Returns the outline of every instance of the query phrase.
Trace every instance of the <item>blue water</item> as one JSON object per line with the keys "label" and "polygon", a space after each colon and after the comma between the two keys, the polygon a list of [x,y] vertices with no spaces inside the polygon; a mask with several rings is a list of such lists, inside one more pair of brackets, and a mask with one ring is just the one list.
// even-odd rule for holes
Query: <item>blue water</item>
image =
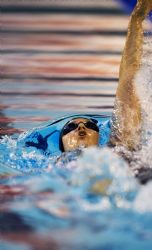
{"label": "blue water", "polygon": [[[9,239],[9,233],[13,231],[26,236],[27,233],[34,234],[41,238],[46,243],[52,240],[57,245],[57,249],[151,249],[152,243],[152,204],[151,199],[152,181],[143,186],[135,179],[126,162],[116,154],[113,150],[106,147],[102,149],[96,148],[87,149],[82,152],[78,151],[71,153],[67,153],[58,158],[44,155],[34,149],[29,151],[29,149],[17,148],[17,140],[6,136],[1,141],[1,169],[1,191],[5,196],[1,205],[1,233],[8,236],[3,238],[0,249],[10,249],[10,243],[14,241]],[[30,240],[13,243],[15,249],[33,249]]]}

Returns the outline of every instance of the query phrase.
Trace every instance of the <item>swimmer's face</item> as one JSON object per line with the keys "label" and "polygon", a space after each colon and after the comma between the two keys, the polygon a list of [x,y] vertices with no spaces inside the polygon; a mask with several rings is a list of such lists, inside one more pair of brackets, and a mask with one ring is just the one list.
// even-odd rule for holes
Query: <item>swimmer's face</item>
{"label": "swimmer's face", "polygon": [[65,153],[67,151],[72,151],[76,149],[85,147],[85,148],[98,145],[99,137],[99,131],[98,127],[93,121],[83,118],[76,118],[78,119],[74,119],[71,121],[64,127],[63,132],[62,140]]}

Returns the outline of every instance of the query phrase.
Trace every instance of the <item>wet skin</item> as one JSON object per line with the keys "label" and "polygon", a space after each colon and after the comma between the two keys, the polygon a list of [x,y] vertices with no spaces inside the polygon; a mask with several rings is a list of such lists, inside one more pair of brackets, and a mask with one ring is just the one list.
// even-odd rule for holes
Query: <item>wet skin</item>
{"label": "wet skin", "polygon": [[71,121],[80,125],[74,130],[63,136],[62,139],[63,144],[65,152],[70,151],[76,150],[76,149],[85,147],[86,148],[92,146],[97,146],[99,141],[99,133],[95,131],[92,129],[87,128],[84,123],[88,121],[87,119],[83,118],[78,118]]}

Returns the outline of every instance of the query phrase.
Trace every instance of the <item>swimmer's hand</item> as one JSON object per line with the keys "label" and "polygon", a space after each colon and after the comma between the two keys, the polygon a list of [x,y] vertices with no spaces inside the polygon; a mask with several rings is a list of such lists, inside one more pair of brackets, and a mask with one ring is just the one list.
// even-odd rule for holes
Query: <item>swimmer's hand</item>
{"label": "swimmer's hand", "polygon": [[152,9],[152,0],[138,0],[137,4],[132,14],[132,18],[134,16],[142,17],[144,19]]}

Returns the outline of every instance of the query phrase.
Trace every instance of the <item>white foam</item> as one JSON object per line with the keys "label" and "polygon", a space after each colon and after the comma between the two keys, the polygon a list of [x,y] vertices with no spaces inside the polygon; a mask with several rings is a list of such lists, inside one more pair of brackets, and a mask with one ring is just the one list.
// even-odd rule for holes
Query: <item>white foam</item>
{"label": "white foam", "polygon": [[142,114],[142,132],[141,145],[141,149],[138,153],[137,151],[134,155],[134,159],[135,157],[139,159],[140,159],[142,166],[152,168],[152,116],[152,38],[146,38],[144,42],[144,47],[142,60],[140,69],[137,74],[135,80],[137,94],[139,98],[141,104]]}
{"label": "white foam", "polygon": [[141,213],[148,212],[152,212],[152,198],[151,200],[152,194],[152,181],[148,183],[148,184],[141,187],[139,193],[138,193],[136,198],[134,202],[133,201],[133,206],[132,206],[135,211],[136,209],[136,211]]}

